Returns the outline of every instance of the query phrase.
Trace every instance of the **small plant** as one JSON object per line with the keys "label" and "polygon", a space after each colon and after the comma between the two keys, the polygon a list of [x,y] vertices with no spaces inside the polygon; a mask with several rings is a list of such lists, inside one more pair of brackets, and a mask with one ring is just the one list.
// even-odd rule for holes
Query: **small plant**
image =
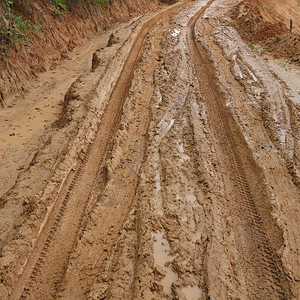
{"label": "small plant", "polygon": [[284,37],[284,35],[278,35],[277,38],[278,40],[282,40]]}
{"label": "small plant", "polygon": [[291,69],[287,64],[282,61],[275,61],[275,63],[281,67],[286,71],[291,71]]}
{"label": "small plant", "polygon": [[31,23],[31,28],[35,30],[37,32],[38,32],[44,27],[40,24],[36,25],[32,24]]}
{"label": "small plant", "polygon": [[1,40],[5,40],[7,44],[12,40],[13,40],[18,43],[21,43],[25,36],[24,32],[28,29],[28,21],[24,20],[23,20],[21,16],[18,16],[13,13],[13,8],[14,2],[11,0],[7,0],[2,4],[2,9],[3,15],[1,19],[0,30],[0,36]]}
{"label": "small plant", "polygon": [[[91,2],[93,2],[95,7],[98,8],[98,7],[103,5],[107,5],[109,4],[109,0],[91,0]],[[104,12],[105,14],[105,10],[104,8]]]}
{"label": "small plant", "polygon": [[2,61],[7,61],[8,59],[5,52],[4,48],[3,47],[0,51],[0,56]]}
{"label": "small plant", "polygon": [[268,3],[267,3],[263,5],[263,9],[265,9],[268,5]]}
{"label": "small plant", "polygon": [[23,30],[23,31],[27,29],[28,29],[29,25],[28,27],[28,22],[27,20],[23,20],[21,16],[15,16],[15,24],[13,26],[18,28],[19,30]]}
{"label": "small plant", "polygon": [[54,0],[56,6],[60,9],[64,11],[67,11],[67,6],[61,1],[63,0]]}
{"label": "small plant", "polygon": [[250,43],[250,47],[255,50],[259,50],[264,49],[262,47],[253,43]]}
{"label": "small plant", "polygon": [[39,36],[39,32],[43,26],[39,23],[35,25],[32,20],[24,20],[21,15],[18,15],[15,9],[13,0],[6,0],[1,2],[0,3],[0,7],[2,15],[0,18],[0,60],[7,61],[8,59],[6,50],[10,47],[10,44],[17,44],[28,45],[27,39],[30,33],[33,32]]}

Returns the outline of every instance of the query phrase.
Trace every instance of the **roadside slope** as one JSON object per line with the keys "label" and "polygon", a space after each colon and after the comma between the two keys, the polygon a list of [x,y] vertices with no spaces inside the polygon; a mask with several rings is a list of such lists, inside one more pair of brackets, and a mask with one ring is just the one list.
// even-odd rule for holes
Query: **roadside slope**
{"label": "roadside slope", "polygon": [[98,33],[102,33],[118,23],[128,21],[128,20],[144,13],[157,10],[159,6],[158,1],[139,1],[141,0],[121,1],[57,1],[64,4],[63,8],[59,5],[55,5],[55,1],[44,1],[40,0],[34,1],[28,0],[24,1],[15,0],[8,4],[7,0],[1,3],[1,8],[0,16],[5,18],[5,22],[1,17],[0,25],[1,29],[0,38],[1,43],[0,62],[0,108],[1,106],[1,100],[10,105],[14,100],[9,97],[17,92],[30,91],[33,80],[36,79],[39,73],[51,70],[57,66],[64,60],[69,58],[69,53],[73,50],[75,46],[83,43],[87,43],[87,39]]}

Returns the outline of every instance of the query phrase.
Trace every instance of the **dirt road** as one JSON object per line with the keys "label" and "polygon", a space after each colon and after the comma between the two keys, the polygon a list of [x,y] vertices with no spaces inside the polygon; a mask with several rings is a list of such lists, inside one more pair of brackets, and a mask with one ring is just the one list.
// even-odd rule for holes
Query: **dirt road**
{"label": "dirt road", "polygon": [[202,0],[180,3],[124,24],[113,30],[114,42],[94,52],[92,70],[75,81],[66,93],[60,113],[47,134],[48,138],[24,172],[19,175],[14,185],[2,195],[1,216],[0,298],[9,299],[300,299],[299,179],[300,69],[295,66],[287,72],[269,58],[260,56],[241,40],[230,19],[230,12],[240,0]]}

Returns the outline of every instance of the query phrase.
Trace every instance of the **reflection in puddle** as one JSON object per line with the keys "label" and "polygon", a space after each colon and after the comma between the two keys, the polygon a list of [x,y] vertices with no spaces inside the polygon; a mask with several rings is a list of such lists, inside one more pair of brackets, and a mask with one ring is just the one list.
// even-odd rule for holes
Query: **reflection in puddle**
{"label": "reflection in puddle", "polygon": [[179,29],[174,29],[174,31],[170,34],[174,37],[175,37],[179,35],[180,31]]}
{"label": "reflection in puddle", "polygon": [[279,132],[280,142],[284,145],[286,144],[287,140],[287,131],[281,128],[279,128]]}
{"label": "reflection in puddle", "polygon": [[274,113],[273,118],[275,122],[275,125],[278,131],[277,131],[279,135],[279,139],[282,144],[285,145],[287,142],[287,130],[286,130],[281,127],[282,125],[279,120],[279,118],[277,114],[278,113]]}
{"label": "reflection in puddle", "polygon": [[196,201],[197,203],[197,199],[194,193],[189,193],[191,194],[188,194],[185,196],[186,198],[192,205],[197,204]]}
{"label": "reflection in puddle", "polygon": [[158,87],[156,93],[157,95],[155,107],[158,108],[160,104],[162,101],[162,96],[159,88]]}
{"label": "reflection in puddle", "polygon": [[258,80],[252,71],[248,68],[248,71],[249,73],[252,77],[255,82],[258,82]]}
{"label": "reflection in puddle", "polygon": [[160,215],[163,215],[163,201],[161,193],[161,176],[160,165],[159,146],[162,140],[169,131],[173,125],[174,123],[174,119],[169,120],[166,116],[160,122],[158,126],[157,132],[158,134],[154,139],[154,145],[153,149],[154,151],[152,160],[152,164],[155,170],[155,175],[154,179],[155,183],[155,191],[154,204],[156,212]]}
{"label": "reflection in puddle", "polygon": [[191,287],[190,285],[181,289],[186,298],[186,300],[198,300],[202,298],[202,291],[199,287],[195,286]]}
{"label": "reflection in puddle", "polygon": [[166,135],[169,131],[173,125],[174,123],[174,119],[171,119],[171,121],[168,117],[164,117],[160,122],[158,125],[158,129],[157,131],[159,135],[156,140],[160,143],[158,144],[160,144],[162,140]]}
{"label": "reflection in puddle", "polygon": [[131,264],[129,267],[131,273],[130,280],[130,285],[131,287],[133,282],[134,276],[134,266]]}
{"label": "reflection in puddle", "polygon": [[171,257],[170,254],[170,246],[167,240],[163,236],[164,232],[159,232],[155,233],[152,233],[153,243],[154,266],[155,267],[159,265],[164,270],[165,276],[162,280],[161,283],[163,287],[164,292],[168,294],[172,293],[171,292],[171,287],[172,283],[176,281],[178,277],[177,273],[173,272],[171,268],[167,265],[171,263],[174,260],[175,256]]}
{"label": "reflection in puddle", "polygon": [[234,67],[235,72],[238,73],[239,77],[242,78],[243,78],[243,75],[241,70],[238,64],[237,63],[236,58],[236,54],[234,54],[232,58],[233,58],[234,64],[233,69]]}
{"label": "reflection in puddle", "polygon": [[180,161],[183,162],[184,162],[190,159],[190,158],[189,156],[185,154],[183,143],[180,143],[178,148],[180,155],[181,153]]}

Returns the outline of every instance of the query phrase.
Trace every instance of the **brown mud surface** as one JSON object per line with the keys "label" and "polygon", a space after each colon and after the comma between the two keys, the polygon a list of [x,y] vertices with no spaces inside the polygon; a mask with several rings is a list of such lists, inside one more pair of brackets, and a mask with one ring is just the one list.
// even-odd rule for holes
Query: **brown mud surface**
{"label": "brown mud surface", "polygon": [[[237,11],[248,3],[238,0],[200,0],[178,3],[119,25],[90,41],[89,45],[77,47],[71,60],[46,74],[26,97],[30,110],[18,105],[0,111],[1,124],[0,139],[1,152],[0,253],[0,299],[186,299],[300,299],[300,293],[300,205],[300,70],[297,62],[286,67],[252,48],[242,38],[246,38],[236,26],[239,19]],[[61,83],[60,76],[68,76],[69,81]]]}

